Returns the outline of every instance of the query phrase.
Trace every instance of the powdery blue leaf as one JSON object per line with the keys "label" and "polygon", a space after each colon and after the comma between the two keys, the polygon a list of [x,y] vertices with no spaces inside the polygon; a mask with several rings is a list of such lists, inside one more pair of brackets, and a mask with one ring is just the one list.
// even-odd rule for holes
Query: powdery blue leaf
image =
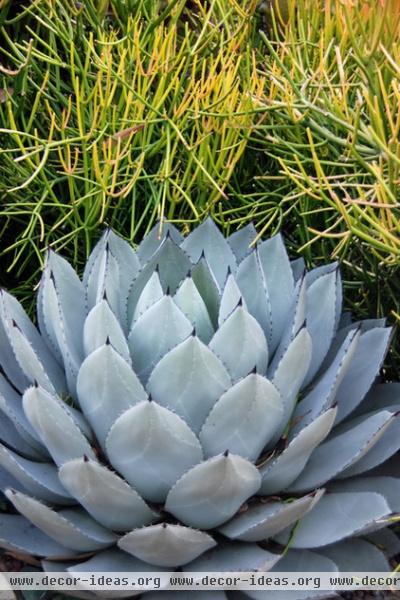
{"label": "powdery blue leaf", "polygon": [[163,357],[154,369],[148,381],[147,388],[153,399],[161,405],[171,409],[184,419],[195,433],[198,433],[211,409],[219,398],[231,385],[231,380],[224,366],[214,353],[195,336],[190,336]]}
{"label": "powdery blue leaf", "polygon": [[272,316],[271,307],[263,271],[261,267],[259,255],[257,248],[245,258],[239,266],[235,278],[247,306],[249,312],[258,322],[261,326],[263,330],[269,345],[271,344],[272,336]]}
{"label": "powdery blue leaf", "polygon": [[333,561],[338,566],[340,573],[347,572],[390,572],[389,564],[382,552],[372,544],[362,539],[350,539],[321,549],[321,553]]}
{"label": "powdery blue leaf", "polygon": [[196,263],[201,257],[204,254],[220,288],[223,286],[225,280],[228,267],[230,267],[231,271],[235,273],[237,266],[236,259],[228,243],[211,218],[209,216],[203,223],[195,228],[184,240],[181,245],[182,249],[188,254],[193,263]]}
{"label": "powdery blue leaf", "polygon": [[157,302],[144,313],[133,326],[128,339],[134,369],[141,381],[146,383],[153,369],[162,357],[191,334],[193,326],[176,305],[170,296],[165,296]]}
{"label": "powdery blue leaf", "polygon": [[400,414],[398,410],[393,415],[388,425],[384,430],[384,434],[380,436],[378,440],[359,461],[344,470],[339,477],[352,477],[370,470],[385,462],[399,450],[400,446]]}
{"label": "powdery blue leaf", "polygon": [[69,391],[72,396],[76,398],[76,378],[78,370],[83,358],[82,334],[86,311],[83,285],[70,265],[62,258],[51,251],[48,255],[46,266],[42,276],[41,285],[41,292],[38,305],[38,315],[41,332],[46,338],[56,354],[62,357]]}
{"label": "powdery blue leaf", "polygon": [[272,378],[280,361],[281,361],[289,346],[305,323],[306,309],[306,286],[305,279],[303,276],[296,284],[291,307],[289,313],[287,324],[285,328],[280,342],[273,356],[268,369],[268,374],[269,378]]}
{"label": "powdery blue leaf", "polygon": [[167,497],[165,509],[187,525],[201,529],[208,529],[218,526],[232,517],[246,500],[258,491],[261,481],[257,468],[249,462],[241,457],[225,452],[224,454],[210,459],[197,465],[184,474],[172,488]]}
{"label": "powdery blue leaf", "polygon": [[260,471],[262,476],[262,484],[260,490],[260,494],[274,494],[286,489],[300,474],[303,470],[313,451],[325,438],[329,433],[333,426],[336,414],[336,408],[331,408],[317,418],[307,426],[295,437],[290,442],[280,455],[274,456],[260,467]]}
{"label": "powdery blue leaf", "polygon": [[19,515],[0,513],[0,547],[9,550],[35,556],[44,556],[54,558],[72,557],[76,553],[54,541],[24,517]]}
{"label": "powdery blue leaf", "polygon": [[142,315],[154,304],[160,300],[164,295],[159,276],[157,267],[155,271],[154,271],[145,285],[138,299],[134,312],[131,327],[136,320]]}
{"label": "powdery blue leaf", "polygon": [[249,222],[249,224],[243,227],[239,230],[233,233],[229,236],[227,240],[237,260],[238,264],[251,252],[254,250],[252,244],[257,236],[257,232],[253,224]]}
{"label": "powdery blue leaf", "polygon": [[400,513],[400,479],[393,477],[381,476],[354,477],[349,479],[335,481],[330,483],[329,488],[330,491],[339,492],[376,492],[382,495],[390,507],[393,513]]}
{"label": "powdery blue leaf", "polygon": [[153,401],[146,401],[138,404],[121,415],[112,427],[106,441],[106,449],[110,462],[124,477],[145,499],[156,502],[163,501],[171,487],[183,473],[202,460],[202,451],[198,439],[185,422],[177,415]]}
{"label": "powdery blue leaf", "polygon": [[295,408],[294,419],[294,424],[290,434],[292,436],[316,419],[320,414],[332,406],[335,401],[337,391],[347,372],[351,365],[360,337],[360,333],[357,329],[349,332],[345,339],[336,356],[332,362],[323,373],[312,388]]}
{"label": "powdery blue leaf", "polygon": [[364,418],[355,420],[352,424],[343,431],[334,431],[330,439],[319,445],[312,454],[305,468],[297,479],[290,486],[290,491],[300,491],[312,489],[319,486],[336,477],[348,467],[358,462],[374,445],[385,432],[394,416],[388,411],[383,411]]}
{"label": "powdery blue leaf", "polygon": [[[2,413],[0,421],[0,440],[9,448],[18,452],[18,454],[29,459],[39,460],[43,460],[43,455],[37,452],[20,434],[17,430],[12,420],[4,413]],[[2,410],[1,405],[1,399],[0,402],[0,410]]]}
{"label": "powdery blue leaf", "polygon": [[127,552],[146,562],[156,566],[169,567],[177,567],[186,564],[216,545],[216,543],[212,537],[204,532],[179,525],[163,523],[135,530],[127,534],[118,541],[118,546]]}
{"label": "powdery blue leaf", "polygon": [[45,391],[35,387],[31,387],[25,393],[23,399],[23,407],[27,418],[58,466],[69,460],[86,455],[94,458],[94,453],[88,441],[70,415],[64,407]]}
{"label": "powdery blue leaf", "polygon": [[313,379],[322,363],[329,349],[332,340],[336,331],[337,307],[337,300],[339,291],[339,273],[337,269],[333,271],[319,276],[310,284],[308,283],[306,298],[306,317],[307,329],[311,337],[313,346],[312,358],[308,372],[304,382],[304,387]]}
{"label": "powdery blue leaf", "polygon": [[223,322],[227,319],[236,308],[240,300],[242,299],[242,304],[245,310],[247,310],[246,302],[242,298],[242,294],[233,275],[229,273],[226,280],[221,299],[219,311],[218,321],[218,325],[221,326]]}
{"label": "powdery blue leaf", "polygon": [[391,558],[399,554],[400,550],[400,540],[398,536],[394,531],[388,528],[387,528],[366,534],[365,539],[369,541],[380,550],[382,551],[387,558]]}
{"label": "powdery blue leaf", "polygon": [[106,295],[109,305],[125,329],[126,326],[126,300],[129,288],[139,269],[139,261],[130,244],[115,234],[108,228],[90,255],[84,272],[83,281],[86,293],[86,300],[89,311]]}
{"label": "powdery blue leaf", "polygon": [[101,465],[84,457],[83,459],[77,459],[64,463],[59,472],[60,481],[70,493],[87,511],[96,521],[113,531],[126,531],[130,529],[151,523],[158,516],[149,507],[134,489],[129,486],[125,481],[112,471]]}
{"label": "powdery blue leaf", "polygon": [[[352,536],[357,536],[369,531],[386,526],[391,510],[384,498],[379,493],[363,492],[355,492],[353,493],[335,493],[325,494],[312,511],[305,516],[296,527],[295,534],[290,541],[291,548],[315,548],[325,546]],[[288,530],[277,535],[276,540],[280,543],[287,544],[292,531]]]}
{"label": "powdery blue leaf", "polygon": [[274,433],[282,418],[283,410],[282,399],[279,393],[272,383],[254,372],[238,382],[224,393],[212,409],[205,422],[200,432],[199,438],[206,457],[214,456],[222,452],[227,448],[232,452],[245,458],[252,462],[256,460]]}
{"label": "powdery blue leaf", "polygon": [[22,393],[25,388],[29,385],[29,381],[17,361],[8,336],[9,324],[2,318],[0,313],[0,363],[4,372],[9,380],[18,391]]}
{"label": "powdery blue leaf", "polygon": [[325,370],[333,360],[350,331],[358,330],[362,334],[373,329],[379,328],[384,328],[386,324],[386,319],[367,319],[361,321],[351,322],[347,325],[340,328],[336,333],[333,340],[332,340],[330,348],[321,366],[320,372]]}
{"label": "powdery blue leaf", "polygon": [[266,503],[262,503],[252,506],[247,510],[233,518],[230,522],[219,529],[221,533],[229,538],[249,542],[256,542],[269,539],[284,529],[293,524],[314,508],[323,495],[323,490],[318,490],[317,492],[301,498],[288,502],[273,501]]}
{"label": "powdery blue leaf", "polygon": [[60,366],[44,341],[42,337],[27,315],[20,303],[12,296],[4,290],[0,290],[0,311],[3,321],[8,324],[5,331],[10,332],[10,324],[15,324],[20,332],[30,346],[42,365],[45,367],[46,373],[58,393],[64,393],[66,390],[66,385],[65,376]]}
{"label": "powdery blue leaf", "polygon": [[336,272],[337,276],[337,282],[336,280],[337,287],[336,291],[335,324],[334,328],[336,333],[339,324],[342,312],[342,285],[340,272],[339,268],[339,264],[337,261],[332,263],[323,265],[315,268],[306,273],[305,277],[306,279],[307,287],[309,287],[318,279],[326,275],[331,274]]}
{"label": "powdery blue leaf", "polygon": [[239,304],[232,314],[226,320],[216,332],[210,342],[209,347],[220,359],[232,377],[234,382],[245,376],[255,367],[260,374],[265,374],[268,361],[268,348],[264,333],[256,320]]}
{"label": "powdery blue leaf", "polygon": [[221,542],[216,548],[209,551],[187,565],[183,570],[194,572],[229,572],[252,571],[258,571],[262,572],[269,571],[280,558],[280,554],[270,552],[253,543],[235,543],[237,542],[225,543]]}
{"label": "powdery blue leaf", "polygon": [[22,405],[22,398],[11,386],[0,373],[0,411],[10,419],[18,433],[32,450],[32,458],[36,458],[40,460],[49,457],[48,453],[39,436],[26,417]]}
{"label": "powdery blue leaf", "polygon": [[6,490],[5,494],[10,501],[18,511],[48,536],[57,542],[72,550],[82,552],[88,552],[98,550],[112,545],[116,541],[116,536],[98,524],[86,514],[76,509],[66,509],[56,512],[44,504],[33,498],[15,491],[16,490]]}
{"label": "powdery blue leaf", "polygon": [[294,279],[288,256],[281,235],[279,234],[261,243],[258,247],[258,253],[261,267],[263,272],[271,313],[271,325],[270,338],[268,338],[271,354],[274,352],[282,336],[287,320],[292,303],[294,288]]}
{"label": "powdery blue leaf", "polygon": [[8,330],[8,335],[12,350],[16,360],[27,380],[27,388],[36,381],[45,389],[51,393],[55,393],[56,391],[49,377],[48,376],[44,366],[35,352],[33,348],[16,323],[14,321]]}
{"label": "powdery blue leaf", "polygon": [[301,257],[299,258],[291,261],[290,264],[292,270],[294,281],[297,282],[305,273],[306,267],[304,259]]}
{"label": "powdery blue leaf", "polygon": [[58,470],[53,464],[36,462],[26,459],[13,452],[0,444],[0,465],[4,468],[23,485],[28,492],[45,501],[62,504],[70,504],[72,499],[66,490],[61,485],[58,478]]}
{"label": "powdery blue leaf", "polygon": [[85,359],[78,374],[77,387],[78,396],[81,407],[85,415],[95,432],[100,444],[104,447],[105,439],[111,426],[120,414],[135,404],[146,399],[147,395],[138,378],[130,366],[110,344],[105,344],[96,350]]}
{"label": "powdery blue leaf", "polygon": [[85,321],[83,332],[84,353],[86,357],[97,349],[105,344],[108,340],[118,353],[124,358],[126,362],[130,363],[130,355],[129,350],[122,327],[108,304],[107,300],[103,299],[93,307]]}
{"label": "powdery blue leaf", "polygon": [[337,421],[340,422],[354,410],[360,403],[370,388],[376,377],[382,364],[387,351],[390,338],[391,328],[374,328],[362,334],[357,345],[352,362],[337,391],[336,396],[336,401],[338,405],[338,410]]}
{"label": "powdery blue leaf", "polygon": [[216,328],[218,323],[218,316],[220,301],[220,291],[215,278],[205,257],[203,255],[198,262],[191,268],[191,276],[207,308],[207,310],[214,328]]}
{"label": "powdery blue leaf", "polygon": [[157,269],[164,294],[168,291],[172,294],[174,294],[180,283],[186,276],[192,265],[191,261],[184,251],[167,235],[158,249],[148,262],[142,267],[137,276],[131,284],[127,298],[127,309],[128,323],[131,324],[139,298],[153,273],[154,273]]}
{"label": "powdery blue leaf", "polygon": [[297,401],[298,395],[309,367],[312,354],[312,341],[307,329],[304,326],[290,344],[278,365],[276,369],[272,380],[281,395],[283,403],[283,412],[281,421],[271,442],[271,445],[277,442],[285,429],[293,413]]}
{"label": "powdery blue leaf", "polygon": [[173,224],[160,222],[155,225],[139,245],[137,249],[137,254],[142,265],[149,261],[149,260],[158,249],[167,235],[179,246],[182,244],[184,238]]}
{"label": "powdery blue leaf", "polygon": [[178,289],[174,297],[175,303],[192,324],[195,329],[197,336],[205,343],[209,342],[214,333],[214,329],[206,306],[191,276],[187,276]]}

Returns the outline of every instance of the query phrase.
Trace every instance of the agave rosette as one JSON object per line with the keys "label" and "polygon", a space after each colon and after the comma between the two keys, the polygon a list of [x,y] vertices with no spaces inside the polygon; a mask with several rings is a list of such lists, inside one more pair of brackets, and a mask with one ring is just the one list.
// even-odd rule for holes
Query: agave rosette
{"label": "agave rosette", "polygon": [[[306,272],[301,260],[290,262],[280,235],[251,247],[256,232],[251,225],[225,239],[210,218],[185,238],[172,225],[156,226],[136,250],[108,229],[87,261],[82,282],[67,261],[54,253],[49,253],[38,293],[38,332],[16,299],[3,290],[0,301],[0,409],[0,457],[2,489],[17,512],[0,516],[0,546],[9,550],[42,557],[44,570],[93,571],[152,571],[180,569],[191,571],[285,571],[388,570],[387,558],[399,551],[398,539],[388,526],[400,508],[400,479],[395,455],[400,445],[400,385],[375,383],[390,340],[390,329],[377,320],[353,323],[341,311],[341,280],[336,263]],[[199,597],[227,599],[231,592],[198,592]],[[236,593],[235,597],[263,598],[266,591]],[[322,592],[297,592],[302,599]]]}

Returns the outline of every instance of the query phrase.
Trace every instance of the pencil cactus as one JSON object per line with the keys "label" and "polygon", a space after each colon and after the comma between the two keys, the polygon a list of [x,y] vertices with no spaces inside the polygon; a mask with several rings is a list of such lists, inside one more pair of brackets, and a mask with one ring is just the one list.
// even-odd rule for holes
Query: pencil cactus
{"label": "pencil cactus", "polygon": [[[391,336],[383,321],[352,322],[341,314],[341,277],[336,263],[306,272],[301,260],[290,262],[280,235],[251,247],[255,232],[251,225],[225,239],[210,218],[184,238],[173,226],[155,227],[136,250],[108,229],[90,255],[81,281],[66,260],[50,251],[39,288],[37,308],[39,330],[33,325],[16,299],[3,290],[0,299],[0,409],[0,459],[3,492],[19,514],[0,515],[0,547],[42,557],[44,570],[59,569],[58,558],[70,572],[103,570],[105,563],[114,570],[137,571],[183,568],[189,570],[366,570],[387,570],[387,559],[376,544],[385,541],[388,555],[398,549],[397,539],[387,527],[400,508],[400,481],[390,460],[400,446],[399,424],[400,392],[398,384],[375,384]],[[263,592],[244,592],[251,598],[263,598]],[[225,599],[230,592],[213,593]]]}

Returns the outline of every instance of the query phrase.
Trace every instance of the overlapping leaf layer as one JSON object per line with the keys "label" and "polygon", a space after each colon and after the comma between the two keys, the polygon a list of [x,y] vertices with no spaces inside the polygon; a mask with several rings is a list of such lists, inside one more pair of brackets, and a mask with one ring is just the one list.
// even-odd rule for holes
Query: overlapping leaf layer
{"label": "overlapping leaf layer", "polygon": [[[2,489],[18,513],[0,515],[0,547],[42,557],[44,570],[93,571],[145,571],[180,568],[192,571],[257,570],[366,570],[387,570],[387,558],[399,551],[400,543],[388,527],[400,507],[400,474],[392,458],[400,447],[400,384],[375,384],[391,333],[382,321],[351,322],[341,311],[341,278],[336,263],[305,272],[301,259],[291,263],[279,235],[252,247],[255,230],[250,226],[225,239],[210,218],[184,239],[172,225],[156,226],[136,251],[111,231],[106,231],[89,258],[82,281],[63,258],[50,252],[38,292],[38,332],[18,302],[3,290],[0,299],[0,410],[0,457]],[[197,593],[202,598],[230,597],[223,591]],[[246,592],[248,598],[261,598],[265,592]]]}

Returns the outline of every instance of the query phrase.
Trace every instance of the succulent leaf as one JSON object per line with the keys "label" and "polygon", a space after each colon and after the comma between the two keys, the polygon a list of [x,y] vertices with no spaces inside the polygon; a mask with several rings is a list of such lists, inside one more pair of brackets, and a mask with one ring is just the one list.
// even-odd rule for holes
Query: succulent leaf
{"label": "succulent leaf", "polygon": [[51,396],[41,388],[31,387],[25,393],[23,399],[23,405],[24,411],[30,423],[38,435],[52,457],[55,463],[60,466],[67,461],[85,455],[94,458],[94,453],[88,441],[67,411]]}
{"label": "succulent leaf", "polygon": [[212,323],[215,329],[217,327],[220,302],[220,290],[213,273],[205,257],[203,255],[198,262],[191,267],[191,276],[205,304]]}
{"label": "succulent leaf", "polygon": [[[110,343],[106,343],[97,349],[85,359],[79,371],[77,383],[77,391],[80,404],[100,443],[103,447],[108,432],[118,416],[124,411],[139,402],[147,399],[147,394],[135,373],[123,357],[114,349]],[[83,451],[80,456],[84,455]]]}
{"label": "succulent leaf", "polygon": [[133,317],[139,298],[152,275],[154,271],[158,270],[160,280],[164,293],[169,289],[170,294],[174,294],[180,283],[192,267],[192,263],[184,251],[168,236],[167,236],[148,262],[143,265],[137,276],[132,282],[128,294],[127,307],[128,323],[131,324]]}
{"label": "succulent leaf", "polygon": [[179,525],[172,525],[163,523],[134,530],[118,540],[118,546],[129,553],[146,562],[157,566],[168,567],[174,567],[183,565],[193,560],[203,553],[216,545],[216,543],[210,535],[200,531]]}
{"label": "succulent leaf", "polygon": [[194,432],[198,434],[208,414],[219,398],[232,384],[229,374],[221,362],[213,352],[195,336],[192,335],[165,355],[158,363],[154,369],[147,384],[147,390],[156,402],[172,410],[185,420]]}
{"label": "succulent leaf", "polygon": [[194,561],[188,564],[184,570],[196,572],[209,571],[218,572],[247,571],[269,571],[280,558],[280,554],[267,551],[263,549],[255,543],[243,543],[233,542],[229,544],[222,544],[204,554]]}
{"label": "succulent leaf", "polygon": [[245,258],[239,266],[236,276],[236,281],[247,306],[248,311],[257,321],[262,328],[268,343],[271,347],[272,335],[272,311],[265,279],[259,258],[258,249],[256,249]]}
{"label": "succulent leaf", "polygon": [[73,503],[72,498],[59,482],[57,468],[52,464],[33,461],[24,458],[13,452],[0,444],[0,464],[22,484],[27,491],[36,497],[48,502],[54,503],[67,504]]}
{"label": "succulent leaf", "polygon": [[263,242],[258,247],[258,253],[261,267],[263,272],[271,313],[271,325],[270,338],[267,339],[270,346],[271,354],[274,352],[281,338],[291,306],[294,289],[294,279],[288,256],[281,236],[279,234]]}
{"label": "succulent leaf", "polygon": [[272,456],[268,461],[261,465],[260,470],[262,477],[262,484],[260,489],[260,493],[265,494],[273,494],[286,489],[300,474],[303,470],[313,451],[326,437],[333,426],[336,414],[336,407],[328,410],[317,418],[311,423],[300,431],[300,433],[292,439],[286,448],[276,457]]}
{"label": "succulent leaf", "polygon": [[247,254],[249,254],[253,249],[252,244],[257,236],[257,232],[253,224],[250,223],[230,235],[227,240],[236,258],[238,264],[240,264]]}
{"label": "succulent leaf", "polygon": [[337,423],[341,421],[346,417],[358,406],[373,383],[382,363],[387,350],[390,337],[390,328],[374,328],[367,331],[362,334],[358,343],[350,366],[340,385],[336,395],[336,401],[338,405]]}
{"label": "succulent leaf", "polygon": [[206,306],[191,276],[187,276],[179,287],[174,297],[175,303],[182,312],[189,320],[192,324],[195,330],[197,335],[204,343],[208,343],[214,334],[214,329]]}
{"label": "succulent leaf", "polygon": [[146,383],[152,370],[163,356],[192,333],[193,326],[176,305],[170,296],[164,296],[144,313],[133,326],[128,339],[134,369],[141,381]]}
{"label": "succulent leaf", "polygon": [[210,349],[219,357],[231,376],[234,382],[245,376],[255,367],[259,373],[265,374],[267,368],[268,354],[268,349],[265,336],[259,324],[244,308],[240,303],[233,312],[216,332],[211,340],[209,344]]}
{"label": "succulent leaf", "polygon": [[306,309],[306,317],[307,329],[311,337],[312,343],[312,357],[308,372],[304,382],[303,387],[307,385],[317,373],[329,349],[332,340],[336,331],[337,308],[338,286],[338,271],[336,270],[321,275],[310,284],[308,283]]}
{"label": "succulent leaf", "polygon": [[[304,517],[296,528],[295,534],[291,540],[291,547],[300,549],[321,547],[340,541],[354,535],[359,535],[385,526],[385,522],[391,513],[391,509],[382,495],[371,492],[344,492],[326,494],[322,497],[313,510]],[[276,536],[277,541],[284,544],[288,543],[291,531],[285,531]]]}
{"label": "succulent leaf", "polygon": [[285,429],[293,413],[298,397],[299,392],[309,367],[312,355],[312,340],[305,326],[303,327],[290,344],[278,365],[274,374],[272,381],[280,393],[282,398],[283,406],[283,411],[280,423],[270,444],[271,445],[276,443]]}
{"label": "succulent leaf", "polygon": [[268,503],[255,505],[245,512],[234,517],[230,522],[218,530],[231,539],[239,540],[249,542],[256,542],[268,539],[274,536],[281,531],[297,521],[314,508],[316,504],[321,498],[323,494],[323,490],[317,490],[316,493],[286,503],[275,501]]}
{"label": "succulent leaf", "polygon": [[59,472],[60,481],[70,493],[87,511],[94,519],[102,525],[114,531],[124,531],[150,523],[156,518],[157,514],[151,510],[138,493],[116,474],[98,463],[86,458],[77,459],[64,463]]}
{"label": "succulent leaf", "polygon": [[88,552],[101,549],[111,545],[115,542],[116,536],[106,529],[101,526],[86,514],[78,509],[67,509],[57,512],[35,499],[24,494],[11,490],[6,490],[5,494],[17,510],[37,527],[54,540],[72,550],[82,552]]}
{"label": "succulent leaf", "polygon": [[48,457],[50,455],[42,443],[38,434],[27,419],[22,406],[22,398],[0,373],[0,409],[12,422],[18,433],[33,450],[36,456]]}
{"label": "succulent leaf", "polygon": [[252,373],[231,387],[223,394],[215,404],[208,416],[200,432],[199,438],[207,458],[223,452],[225,448],[229,448],[231,452],[241,456],[252,462],[256,461],[260,454],[275,432],[282,419],[283,411],[283,405],[281,396],[273,384],[264,377],[256,373]]}
{"label": "succulent leaf", "polygon": [[[66,390],[66,384],[64,372],[47,346],[42,337],[32,323],[20,303],[12,296],[3,290],[0,290],[0,315],[5,327],[5,332],[9,335],[12,329],[9,325],[14,325],[17,329],[27,345],[31,347],[33,353],[37,356],[39,361],[45,368],[46,374],[58,393],[64,393]],[[16,356],[17,362],[19,358]]]}
{"label": "succulent leaf", "polygon": [[345,469],[357,463],[378,441],[392,421],[394,415],[388,411],[382,411],[360,419],[342,432],[335,430],[331,436],[314,450],[305,468],[300,475],[288,488],[292,491],[300,491],[309,490],[324,484],[328,481],[345,473]]}
{"label": "succulent leaf", "polygon": [[148,262],[158,249],[167,235],[171,238],[176,245],[181,246],[184,238],[176,228],[172,224],[159,222],[155,225],[140,244],[137,250],[137,254],[141,263],[144,264]]}
{"label": "succulent leaf", "polygon": [[161,300],[164,294],[159,277],[158,270],[154,271],[145,285],[138,299],[134,312],[131,327],[133,326],[133,323],[137,321],[139,317],[143,315],[152,305]]}
{"label": "succulent leaf", "polygon": [[190,526],[203,529],[210,529],[219,525],[233,516],[243,503],[258,491],[261,481],[258,471],[250,462],[238,456],[225,452],[224,454],[210,459],[197,465],[184,474],[171,489],[166,500],[166,509],[184,523]]}
{"label": "succulent leaf", "polygon": [[105,344],[109,341],[113,348],[124,358],[126,362],[131,363],[129,348],[124,333],[120,324],[106,300],[102,298],[92,309],[89,313],[85,321],[83,332],[84,353],[86,357]]}
{"label": "succulent leaf", "polygon": [[176,414],[152,401],[145,401],[139,403],[125,412],[116,420],[109,433],[106,442],[106,450],[111,463],[144,498],[154,502],[159,502],[164,500],[170,489],[182,474],[202,460],[203,454],[199,441],[187,424]]}
{"label": "succulent leaf", "polygon": [[400,481],[398,478],[386,476],[367,476],[365,477],[356,477],[349,479],[339,480],[331,482],[329,486],[329,489],[336,492],[374,492],[379,493],[383,496],[390,507],[393,513],[400,513]]}
{"label": "succulent leaf", "polygon": [[184,240],[181,246],[184,251],[188,254],[194,264],[199,260],[203,253],[214,274],[219,287],[222,288],[225,281],[228,266],[232,272],[236,272],[237,265],[235,257],[228,243],[210,217],[208,217],[205,221],[190,233]]}
{"label": "succulent leaf", "polygon": [[337,391],[351,364],[360,338],[360,333],[357,329],[349,332],[331,364],[316,382],[312,389],[305,396],[295,408],[294,417],[295,424],[292,429],[292,435],[311,423],[323,412],[332,406],[337,399]]}
{"label": "succulent leaf", "polygon": [[0,519],[0,547],[9,550],[37,556],[46,556],[52,558],[58,558],[74,556],[75,552],[58,543],[34,526],[31,521],[20,515],[2,513]]}
{"label": "succulent leaf", "polygon": [[219,310],[218,321],[218,325],[220,328],[223,323],[232,313],[236,308],[239,302],[242,301],[242,304],[245,310],[247,310],[247,306],[234,276],[229,271],[223,290]]}

